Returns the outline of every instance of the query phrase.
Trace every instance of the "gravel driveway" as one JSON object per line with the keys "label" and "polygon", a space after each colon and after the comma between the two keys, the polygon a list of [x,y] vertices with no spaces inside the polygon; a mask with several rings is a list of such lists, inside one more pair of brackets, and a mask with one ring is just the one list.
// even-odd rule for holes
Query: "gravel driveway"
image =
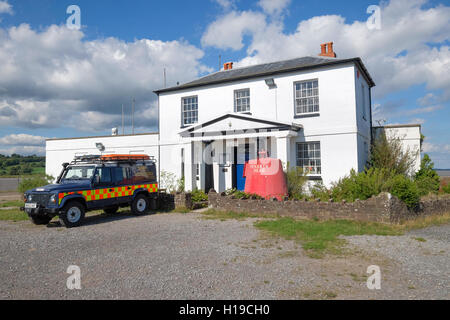
{"label": "gravel driveway", "polygon": [[[181,214],[172,213],[136,217],[126,214],[114,217],[97,216],[89,217],[85,225],[75,229],[66,229],[54,224],[49,227],[35,226],[28,222],[13,223],[0,221],[0,299],[387,299],[449,298],[449,255],[449,226],[427,229],[400,237],[349,237],[349,253],[341,257],[331,256],[321,259],[308,258],[297,243],[272,237],[253,228],[254,218],[243,221],[231,220],[227,221],[205,220],[197,213]],[[382,268],[382,290],[375,291],[368,290],[366,285],[367,267],[376,264]],[[69,276],[66,272],[69,265],[78,265],[81,270],[81,290],[67,290],[66,281]],[[425,237],[426,243],[411,239]]]}

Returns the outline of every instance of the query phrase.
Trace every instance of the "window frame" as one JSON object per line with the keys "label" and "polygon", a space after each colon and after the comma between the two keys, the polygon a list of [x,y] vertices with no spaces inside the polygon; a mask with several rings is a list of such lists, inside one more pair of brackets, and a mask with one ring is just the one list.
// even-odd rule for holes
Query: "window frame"
{"label": "window frame", "polygon": [[[234,112],[237,113],[250,113],[251,111],[251,92],[250,88],[244,88],[240,89],[237,89],[233,91],[234,103]],[[237,99],[238,99],[236,95],[238,92],[242,92],[243,91],[248,91],[248,98],[238,98],[241,99],[248,99],[248,110],[242,111],[238,111],[237,108]]]}
{"label": "window frame", "polygon": [[[193,95],[191,96],[181,97],[181,126],[182,128],[191,126],[198,123],[198,113],[199,115],[198,108],[199,102],[198,95]],[[185,99],[192,99],[195,98],[197,99],[197,108],[195,112],[196,112],[197,113],[196,120],[195,122],[187,123],[185,123],[185,112],[193,112],[195,111],[185,111],[184,107],[185,105],[184,103]]]}
{"label": "window frame", "polygon": [[[311,167],[309,160],[310,161],[315,161],[316,163],[313,167],[315,172],[307,173],[308,176],[319,177],[323,174],[322,155],[322,151],[321,142],[319,141],[308,141],[306,142],[297,142],[296,145],[296,167],[301,168],[302,170],[306,167]],[[299,157],[300,145],[311,145],[314,144],[314,145],[318,144],[319,148],[318,150],[315,149],[311,152],[319,152],[319,157],[314,156],[314,157],[310,158],[308,154],[308,158],[301,158]],[[303,166],[298,165],[301,159],[304,163],[308,160],[308,166],[303,165]],[[317,165],[317,161],[320,161],[320,165]],[[312,151],[310,150],[308,146],[308,153]]]}
{"label": "window frame", "polygon": [[[319,78],[313,78],[315,79],[311,79],[296,81],[293,82],[293,89],[294,109],[294,117],[301,117],[305,116],[306,117],[311,116],[320,115],[320,89]],[[297,110],[297,84],[305,83],[310,82],[314,82],[317,81],[317,91],[318,109],[317,111],[298,113]],[[312,96],[313,98],[317,96]],[[305,98],[309,98],[311,97],[307,97]]]}
{"label": "window frame", "polygon": [[362,112],[362,116],[363,120],[367,121],[367,114],[366,103],[367,105],[366,98],[366,89],[364,84],[362,82],[361,85],[361,96]]}

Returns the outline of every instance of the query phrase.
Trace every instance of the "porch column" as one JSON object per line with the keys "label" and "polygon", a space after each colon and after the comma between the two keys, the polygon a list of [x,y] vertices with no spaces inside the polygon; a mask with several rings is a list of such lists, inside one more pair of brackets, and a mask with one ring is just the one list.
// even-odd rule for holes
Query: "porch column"
{"label": "porch column", "polygon": [[278,137],[276,141],[277,151],[276,149],[277,158],[282,161],[283,167],[286,171],[287,168],[288,162],[291,167],[295,164],[290,163],[291,155],[290,144],[290,140],[291,140],[289,136],[285,137]]}
{"label": "porch column", "polygon": [[184,157],[185,155],[185,190],[188,191],[192,191],[193,189],[193,181],[195,173],[193,173],[194,168],[193,159],[194,159],[193,154],[193,144],[192,142],[183,146],[185,146]]}

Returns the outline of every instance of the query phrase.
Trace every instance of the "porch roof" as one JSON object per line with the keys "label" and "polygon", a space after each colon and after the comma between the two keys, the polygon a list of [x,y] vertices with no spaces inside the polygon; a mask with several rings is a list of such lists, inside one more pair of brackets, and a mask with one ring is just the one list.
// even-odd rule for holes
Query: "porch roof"
{"label": "porch roof", "polygon": [[217,136],[243,134],[249,133],[289,131],[299,132],[303,127],[303,126],[299,124],[279,121],[269,120],[271,119],[258,118],[245,114],[228,113],[223,115],[196,125],[185,128],[179,132],[180,136],[185,137]]}

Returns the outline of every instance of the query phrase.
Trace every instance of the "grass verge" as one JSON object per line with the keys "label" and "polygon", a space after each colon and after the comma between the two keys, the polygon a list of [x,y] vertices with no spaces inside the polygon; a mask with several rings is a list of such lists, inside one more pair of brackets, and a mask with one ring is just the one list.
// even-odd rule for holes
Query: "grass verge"
{"label": "grass verge", "polygon": [[342,254],[342,248],[346,241],[338,238],[339,236],[368,235],[401,235],[404,233],[396,227],[377,223],[342,220],[318,221],[302,220],[300,221],[289,218],[278,218],[280,219],[256,222],[255,225],[258,229],[270,232],[271,234],[282,237],[286,239],[299,241],[308,255],[314,258],[321,258],[325,253],[338,254]]}
{"label": "grass verge", "polygon": [[204,219],[215,219],[223,221],[235,219],[236,220],[245,220],[248,218],[276,218],[279,216],[272,214],[255,214],[243,212],[244,213],[239,213],[231,211],[220,211],[213,209],[208,209],[200,214],[204,215]]}
{"label": "grass verge", "polygon": [[16,222],[21,221],[28,220],[28,215],[24,212],[17,209],[12,209],[14,210],[0,210],[0,221],[11,221]]}
{"label": "grass verge", "polygon": [[24,202],[22,201],[16,200],[18,201],[9,201],[1,202],[0,204],[0,208],[15,207],[19,207],[24,206]]}

